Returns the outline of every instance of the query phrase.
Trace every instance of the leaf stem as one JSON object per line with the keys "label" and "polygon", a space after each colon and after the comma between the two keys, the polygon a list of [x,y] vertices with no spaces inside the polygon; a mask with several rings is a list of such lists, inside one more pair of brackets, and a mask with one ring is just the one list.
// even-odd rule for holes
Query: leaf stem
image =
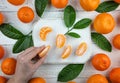
{"label": "leaf stem", "polygon": [[71,31],[74,29],[72,28],[68,30],[65,34],[66,35]]}
{"label": "leaf stem", "polygon": [[32,33],[32,31],[27,34],[27,35],[31,35]]}

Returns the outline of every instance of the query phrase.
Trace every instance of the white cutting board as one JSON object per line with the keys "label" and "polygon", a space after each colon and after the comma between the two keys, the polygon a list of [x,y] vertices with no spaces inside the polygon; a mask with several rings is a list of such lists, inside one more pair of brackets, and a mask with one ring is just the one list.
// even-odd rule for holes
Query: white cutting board
{"label": "white cutting board", "polygon": [[[56,38],[57,34],[65,34],[63,33],[67,32],[67,27],[65,25],[63,20],[61,19],[48,19],[50,20],[45,19],[41,19],[36,23],[34,24],[33,28],[33,32],[32,37],[33,35],[34,46],[38,47],[42,45],[50,45],[51,47],[50,51],[49,51],[47,59],[46,58],[45,63],[51,64],[55,64],[66,63],[66,64],[71,63],[84,63],[90,58],[91,54],[91,42],[90,31],[90,27],[84,28],[86,29],[78,30],[72,30],[75,32],[79,33],[81,37],[82,38],[78,38],[78,39],[67,36],[67,41],[64,47],[60,49],[56,47],[55,42],[56,42]],[[41,28],[45,26],[48,26],[52,28],[54,30],[47,35],[47,39],[46,41],[42,41],[40,38],[39,33]],[[76,56],[75,54],[75,50],[76,50],[78,46],[81,42],[86,42],[88,46],[88,48],[86,52],[85,51],[84,55],[80,56]],[[63,59],[62,60],[61,55],[64,50],[66,46],[67,45],[71,45],[73,50],[72,51],[71,55],[67,59]],[[78,21],[78,20],[79,19],[75,20]]]}

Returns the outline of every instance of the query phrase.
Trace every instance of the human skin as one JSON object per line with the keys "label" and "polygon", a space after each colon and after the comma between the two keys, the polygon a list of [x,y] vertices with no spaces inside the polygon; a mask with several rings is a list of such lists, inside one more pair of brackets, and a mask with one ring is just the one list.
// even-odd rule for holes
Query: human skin
{"label": "human skin", "polygon": [[34,63],[32,59],[36,57],[38,53],[43,52],[41,51],[45,49],[45,46],[40,46],[42,47],[33,47],[29,48],[23,52],[19,55],[18,54],[17,61],[17,62],[15,74],[10,80],[9,79],[7,83],[27,83],[28,81],[29,80],[30,80],[32,76],[35,72],[42,64],[44,61],[46,57],[46,56],[43,57],[39,59],[36,60],[38,61],[34,61]]}

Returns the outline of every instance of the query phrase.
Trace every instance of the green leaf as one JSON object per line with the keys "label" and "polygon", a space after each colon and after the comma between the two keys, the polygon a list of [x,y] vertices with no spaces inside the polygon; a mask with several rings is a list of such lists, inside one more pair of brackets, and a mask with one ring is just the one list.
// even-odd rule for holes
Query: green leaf
{"label": "green leaf", "polygon": [[115,10],[119,5],[119,4],[113,1],[106,1],[102,2],[96,10],[96,11],[100,13],[109,12]]}
{"label": "green leaf", "polygon": [[33,44],[32,36],[27,36],[25,37],[24,37],[18,40],[15,44],[13,48],[13,53],[18,53],[34,45]]}
{"label": "green leaf", "polygon": [[62,82],[66,82],[70,81],[74,79],[79,75],[82,70],[84,66],[84,64],[70,64],[68,65],[62,69],[63,70],[59,73],[58,77],[58,81]]}
{"label": "green leaf", "polygon": [[92,32],[91,35],[93,42],[95,42],[99,48],[100,48],[106,51],[111,52],[112,51],[112,47],[109,41],[101,34],[94,32]]}
{"label": "green leaf", "polygon": [[1,26],[0,24],[0,29],[3,34],[8,37],[14,39],[19,39],[25,36],[24,35],[24,34],[19,31],[9,24],[2,24]]}
{"label": "green leaf", "polygon": [[35,8],[38,16],[41,17],[47,5],[49,0],[35,0]]}
{"label": "green leaf", "polygon": [[87,27],[91,24],[92,20],[88,18],[85,18],[81,20],[76,23],[73,28],[76,29],[83,29]]}
{"label": "green leaf", "polygon": [[69,27],[67,28],[71,27],[74,23],[76,19],[76,14],[75,9],[71,6],[69,5],[65,8],[64,13],[64,20],[66,27]]}
{"label": "green leaf", "polygon": [[72,32],[70,32],[66,34],[68,35],[75,38],[80,38],[80,35],[76,33]]}

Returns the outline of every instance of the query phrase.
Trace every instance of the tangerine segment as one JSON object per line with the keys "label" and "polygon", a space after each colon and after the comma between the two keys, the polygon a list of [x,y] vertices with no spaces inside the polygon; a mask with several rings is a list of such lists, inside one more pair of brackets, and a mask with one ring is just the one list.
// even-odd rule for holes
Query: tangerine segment
{"label": "tangerine segment", "polygon": [[58,48],[62,48],[65,44],[66,40],[66,37],[62,34],[58,34],[56,40],[56,45]]}
{"label": "tangerine segment", "polygon": [[27,83],[46,83],[46,80],[44,78],[40,77],[35,77],[37,78],[33,78]]}
{"label": "tangerine segment", "polygon": [[47,38],[48,33],[52,32],[52,28],[48,27],[43,27],[42,29],[41,27],[40,34],[40,38],[44,41],[46,41],[46,36]]}
{"label": "tangerine segment", "polygon": [[6,0],[13,5],[18,6],[18,5],[22,5],[25,1],[26,0]]}
{"label": "tangerine segment", "polygon": [[64,51],[62,55],[62,59],[65,59],[69,57],[72,51],[72,48],[69,44]]}
{"label": "tangerine segment", "polygon": [[33,9],[27,6],[24,7],[20,8],[18,11],[17,15],[20,20],[21,21],[25,23],[27,23],[31,22],[34,18],[34,11],[32,10]]}
{"label": "tangerine segment", "polygon": [[105,76],[104,76],[100,74],[96,74],[91,76],[90,76],[87,81],[86,83],[108,83],[108,81]]}
{"label": "tangerine segment", "polygon": [[113,68],[110,72],[109,74],[110,80],[112,83],[120,83],[120,67],[116,67],[118,68]]}
{"label": "tangerine segment", "polygon": [[93,10],[97,9],[98,5],[99,7],[100,0],[80,0],[80,4],[84,10],[89,11],[95,11]]}
{"label": "tangerine segment", "polygon": [[39,57],[44,57],[48,52],[50,48],[50,45],[46,46],[46,47],[40,54],[39,52]]}
{"label": "tangerine segment", "polygon": [[97,16],[94,21],[93,26],[94,28],[98,33],[105,34],[112,32],[113,28],[114,30],[115,24],[116,24],[114,19],[113,16],[107,13],[102,13],[98,15]]}
{"label": "tangerine segment", "polygon": [[78,46],[78,47],[76,51],[76,55],[81,56],[86,52],[87,48],[87,44],[84,42],[82,43]]}
{"label": "tangerine segment", "polygon": [[3,24],[4,20],[4,17],[2,13],[0,13],[0,25]]}

